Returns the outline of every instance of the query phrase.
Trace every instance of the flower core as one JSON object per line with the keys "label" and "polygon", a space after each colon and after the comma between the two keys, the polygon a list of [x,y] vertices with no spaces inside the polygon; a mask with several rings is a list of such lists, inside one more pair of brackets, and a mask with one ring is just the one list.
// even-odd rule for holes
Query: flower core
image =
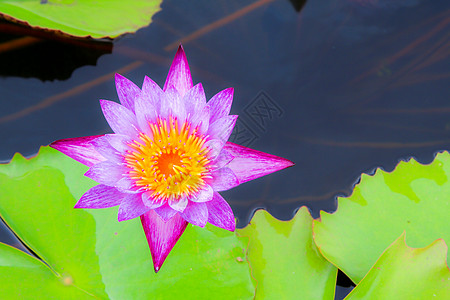
{"label": "flower core", "polygon": [[209,154],[209,149],[205,146],[206,136],[198,134],[197,129],[192,129],[189,123],[185,122],[180,126],[178,121],[172,117],[168,119],[159,119],[154,123],[150,123],[151,136],[141,132],[138,139],[129,144],[131,148],[124,157],[126,166],[130,169],[129,176],[134,182],[135,187],[148,192],[150,197],[159,202],[165,202],[171,199],[175,200],[187,197],[193,197],[206,185],[205,178],[211,178],[209,167],[210,163]]}

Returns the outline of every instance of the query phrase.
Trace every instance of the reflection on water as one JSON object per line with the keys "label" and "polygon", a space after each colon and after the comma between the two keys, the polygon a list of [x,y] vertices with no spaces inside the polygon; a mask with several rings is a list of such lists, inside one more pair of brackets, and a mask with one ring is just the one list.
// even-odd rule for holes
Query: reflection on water
{"label": "reflection on water", "polygon": [[[0,76],[5,77],[13,76],[26,78],[33,77],[43,80],[64,80],[69,79],[73,71],[81,66],[90,65],[95,65],[98,58],[104,54],[111,53],[113,44],[109,41],[85,41],[81,39],[72,39],[48,33],[44,31],[37,32],[25,27],[4,21],[0,21]],[[31,37],[30,34],[36,34]]]}
{"label": "reflection on water", "polygon": [[[394,2],[385,0],[309,1],[260,0],[245,3],[241,1],[165,2],[149,27],[115,41],[111,55],[102,55],[96,65],[77,68],[67,80],[46,81],[19,77],[16,60],[31,61],[43,63],[32,67],[56,70],[61,61],[48,59],[43,53],[55,53],[55,43],[40,43],[41,52],[25,52],[33,48],[27,45],[7,53],[0,53],[0,61],[9,55],[18,55],[7,65],[2,65],[0,83],[0,140],[0,160],[9,160],[15,151],[31,156],[40,146],[62,138],[101,134],[109,131],[99,106],[98,99],[117,100],[113,78],[113,72],[120,72],[138,84],[142,83],[144,75],[148,75],[160,84],[164,82],[167,70],[179,41],[183,42],[192,70],[194,83],[202,82],[208,97],[227,87],[235,87],[235,98],[232,113],[241,115],[233,139],[262,151],[288,158],[296,163],[294,167],[245,184],[224,193],[240,221],[239,225],[244,226],[255,208],[264,207],[281,220],[291,218],[295,209],[306,204],[316,217],[319,210],[334,211],[336,195],[348,195],[362,172],[369,172],[378,166],[390,171],[399,160],[414,156],[421,162],[430,162],[435,151],[450,148],[448,89],[449,43],[448,38],[450,3],[446,1],[407,0]],[[62,56],[67,63],[75,60],[75,54]],[[72,50],[76,46],[64,45]]]}

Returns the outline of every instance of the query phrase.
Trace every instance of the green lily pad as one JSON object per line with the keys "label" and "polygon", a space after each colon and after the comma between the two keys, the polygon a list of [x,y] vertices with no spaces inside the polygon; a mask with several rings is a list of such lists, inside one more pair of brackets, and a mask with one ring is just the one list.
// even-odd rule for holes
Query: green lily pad
{"label": "green lily pad", "polygon": [[115,37],[125,33],[137,31],[140,28],[150,24],[152,16],[160,10],[160,6],[161,0],[134,0],[126,1],[116,0],[102,1],[80,0],[76,1],[72,0],[25,1],[15,0],[0,0],[0,14],[19,23],[24,23],[30,26],[53,31],[59,31],[69,35],[80,37],[85,37],[90,36],[94,38]]}
{"label": "green lily pad", "polygon": [[334,299],[337,268],[324,259],[317,249],[312,237],[312,218],[307,208],[303,206],[291,221],[280,221],[274,218],[267,212],[263,210],[258,210],[247,227],[237,232],[248,244],[247,257],[252,269],[252,274],[257,282],[256,299]]}
{"label": "green lily pad", "polygon": [[448,152],[437,154],[433,162],[428,165],[423,165],[412,159],[407,162],[400,162],[393,172],[388,173],[379,169],[373,176],[363,174],[360,182],[354,189],[353,193],[350,197],[338,199],[338,209],[334,214],[322,213],[321,220],[314,220],[313,226],[314,238],[322,254],[331,262],[346,273],[357,284],[365,275],[387,247],[405,230],[407,234],[407,244],[413,247],[424,247],[430,244],[436,239],[443,238],[446,242],[450,242],[450,229],[448,225],[450,206],[450,156]]}
{"label": "green lily pad", "polygon": [[2,274],[2,281],[0,284],[2,292],[2,298],[7,299],[48,299],[50,294],[53,299],[98,299],[75,286],[69,277],[65,277],[56,275],[41,261],[24,253],[17,249],[4,244],[0,243],[0,274]]}
{"label": "green lily pad", "polygon": [[381,256],[369,272],[350,294],[345,298],[346,300],[361,299],[449,299],[450,295],[450,271],[446,263],[447,255],[447,247],[443,239],[437,240],[430,245],[424,248],[411,248],[406,245],[405,236],[403,233]]}
{"label": "green lily pad", "polygon": [[44,263],[24,253],[0,244],[0,289],[4,299],[36,299],[38,293],[45,293],[45,298],[64,299],[82,299],[86,298],[117,299],[203,299],[212,297],[231,299],[252,299],[255,291],[247,261],[239,261],[237,257],[243,257],[246,246],[235,234],[212,226],[204,228],[189,226],[166,260],[158,274],[154,273],[146,239],[139,218],[123,222],[117,222],[117,208],[94,210],[72,209],[78,198],[95,183],[83,175],[87,168],[49,147],[43,147],[37,157],[28,160],[19,155],[15,156],[9,165],[0,165],[0,215],[15,233]]}

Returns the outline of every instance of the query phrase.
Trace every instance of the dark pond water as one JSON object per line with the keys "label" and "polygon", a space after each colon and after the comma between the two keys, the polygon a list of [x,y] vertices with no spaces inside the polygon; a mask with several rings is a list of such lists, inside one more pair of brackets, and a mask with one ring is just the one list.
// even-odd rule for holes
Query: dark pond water
{"label": "dark pond water", "polygon": [[[18,49],[0,48],[0,161],[7,162],[16,151],[31,157],[41,146],[62,138],[102,134],[110,131],[99,107],[99,99],[117,100],[112,73],[119,72],[140,85],[147,74],[162,86],[178,44],[183,43],[192,70],[194,83],[202,82],[208,98],[224,88],[235,87],[235,95],[232,113],[240,115],[232,141],[290,159],[296,163],[294,167],[245,184],[224,193],[239,220],[239,227],[245,226],[256,208],[265,208],[279,219],[290,219],[299,206],[307,205],[316,218],[320,210],[332,211],[336,209],[336,196],[350,194],[361,173],[369,173],[378,167],[391,171],[399,160],[414,157],[424,163],[431,162],[436,151],[450,148],[449,44],[450,2],[445,0],[347,0],[291,1],[285,0],[225,1],[165,1],[151,25],[111,43],[77,44],[31,39]],[[13,34],[7,25],[1,24],[0,42],[24,37]],[[10,237],[2,236],[2,241],[11,242]]]}

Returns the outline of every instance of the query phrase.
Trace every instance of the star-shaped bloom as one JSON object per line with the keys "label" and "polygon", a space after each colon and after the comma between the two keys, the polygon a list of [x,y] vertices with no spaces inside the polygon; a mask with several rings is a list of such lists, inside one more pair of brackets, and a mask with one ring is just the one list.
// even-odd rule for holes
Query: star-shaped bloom
{"label": "star-shaped bloom", "polygon": [[203,227],[207,222],[230,231],[235,231],[235,219],[230,206],[218,192],[227,190],[245,182],[293,165],[292,161],[227,142],[237,119],[237,115],[229,115],[233,96],[233,89],[229,88],[218,93],[207,102],[201,82],[193,87],[191,75],[183,49],[180,45],[162,90],[152,79],[145,77],[142,89],[121,75],[116,74],[116,87],[121,104],[106,100],[100,100],[101,109],[114,134],[59,140],[50,146],[91,168],[84,174],[100,184],[87,191],[76,204],[75,208],[103,208],[119,206],[118,220],[122,221],[140,217],[152,256],[155,272],[159,270],[167,256],[184,231],[188,223]]}

